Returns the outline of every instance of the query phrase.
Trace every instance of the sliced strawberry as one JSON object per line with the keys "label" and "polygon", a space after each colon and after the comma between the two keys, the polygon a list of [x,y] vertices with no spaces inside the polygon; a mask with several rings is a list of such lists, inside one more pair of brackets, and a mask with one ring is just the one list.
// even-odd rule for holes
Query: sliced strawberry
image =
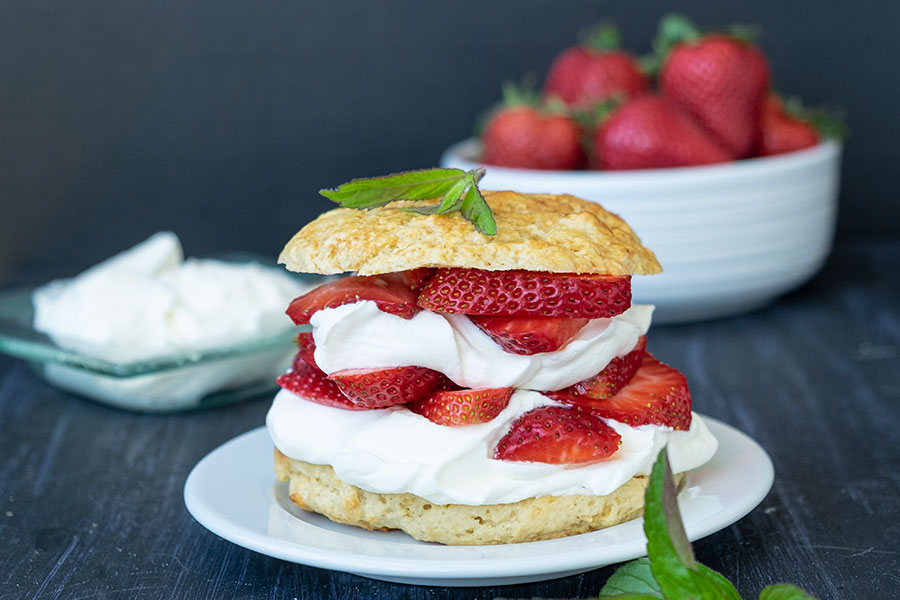
{"label": "sliced strawberry", "polygon": [[356,405],[343,394],[335,383],[327,379],[324,374],[300,361],[295,361],[294,369],[278,377],[276,381],[279,386],[303,398],[313,402],[333,407],[352,410],[365,410],[366,407]]}
{"label": "sliced strawberry", "polygon": [[431,393],[444,378],[442,373],[427,368],[416,366],[399,367],[376,369],[349,369],[332,373],[327,377],[335,383],[345,396],[358,405],[367,408],[379,408],[416,401]]}
{"label": "sliced strawberry", "polygon": [[614,316],[629,308],[631,301],[630,276],[612,276],[593,274],[552,273],[516,270],[503,271],[457,268],[440,268],[430,280],[418,297],[418,306],[437,312],[481,315],[534,316],[580,318],[598,318]]}
{"label": "sliced strawberry", "polygon": [[432,268],[423,267],[415,269],[398,272],[379,275],[379,277],[383,277],[392,282],[396,281],[408,286],[417,294],[422,290],[430,279],[435,274],[436,269]]}
{"label": "sliced strawberry", "polygon": [[487,422],[495,418],[508,404],[515,388],[492,388],[484,389],[438,390],[427,397],[407,406],[411,411],[421,415],[438,425],[453,426],[467,425]]}
{"label": "sliced strawberry", "polygon": [[296,342],[299,350],[294,360],[294,370],[297,370],[297,363],[301,361],[318,371],[324,374],[315,362],[314,354],[315,350],[315,344],[313,336],[311,332],[304,332],[297,335]]}
{"label": "sliced strawberry", "polygon": [[606,398],[614,395],[631,381],[640,366],[645,353],[646,345],[646,336],[641,336],[635,348],[626,355],[615,358],[599,373],[562,391],[576,395],[583,395],[595,398]]}
{"label": "sliced strawberry", "polygon": [[417,293],[401,278],[376,275],[373,276],[348,276],[318,287],[304,295],[293,300],[286,311],[295,324],[307,324],[314,312],[324,308],[331,308],[363,300],[373,300],[381,311],[410,319],[419,309],[416,305]]}
{"label": "sliced strawberry", "polygon": [[634,427],[650,424],[664,425],[677,430],[688,430],[691,424],[691,397],[686,378],[677,370],[664,364],[646,352],[640,367],[632,380],[615,395],[608,398],[598,399],[556,392],[548,394],[556,400],[582,408],[599,417],[609,418]]}
{"label": "sliced strawberry", "polygon": [[554,351],[564,346],[590,321],[585,318],[514,316],[471,316],[470,320],[508,352],[523,355],[529,355]]}
{"label": "sliced strawberry", "polygon": [[588,413],[565,407],[545,406],[531,410],[517,419],[499,442],[495,450],[494,458],[509,461],[526,461],[556,464],[569,464],[601,461],[615,453],[621,443],[621,436],[599,418]]}

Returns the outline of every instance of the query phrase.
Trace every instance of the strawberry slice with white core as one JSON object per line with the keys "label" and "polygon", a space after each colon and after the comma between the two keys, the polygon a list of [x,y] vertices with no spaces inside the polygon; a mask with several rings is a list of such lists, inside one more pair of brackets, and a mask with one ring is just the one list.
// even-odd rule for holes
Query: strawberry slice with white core
{"label": "strawberry slice with white core", "polygon": [[612,397],[600,399],[557,392],[547,394],[555,400],[580,408],[600,417],[609,418],[633,427],[651,424],[662,425],[678,430],[689,430],[691,423],[691,396],[686,378],[677,370],[659,361],[649,353],[645,353],[640,367],[630,382]]}
{"label": "strawberry slice with white core", "polygon": [[583,395],[595,398],[606,398],[614,395],[631,381],[641,365],[646,349],[646,336],[641,336],[635,348],[626,355],[614,358],[601,372],[562,391],[576,395]]}
{"label": "strawberry slice with white core", "polygon": [[530,355],[558,350],[564,346],[588,323],[589,319],[579,318],[518,316],[471,316],[470,320],[508,352],[521,355]]}
{"label": "strawberry slice with white core", "polygon": [[307,400],[320,404],[337,408],[352,410],[365,410],[366,408],[355,404],[344,395],[333,381],[328,380],[324,374],[301,361],[294,360],[294,369],[278,377],[276,381],[279,386]]}
{"label": "strawberry slice with white core", "polygon": [[308,324],[313,313],[324,308],[331,308],[364,300],[373,300],[381,311],[409,319],[420,310],[416,305],[418,292],[412,288],[408,280],[395,274],[366,276],[347,276],[330,283],[324,284],[293,300],[286,311],[295,324]]}
{"label": "strawberry slice with white core", "polygon": [[338,371],[330,374],[327,378],[334,382],[348,399],[359,406],[366,408],[380,408],[417,401],[428,395],[445,379],[442,373],[421,366],[405,366],[399,367],[376,369],[350,369]]}
{"label": "strawberry slice with white core", "polygon": [[484,423],[494,419],[507,406],[515,388],[490,388],[481,389],[438,390],[420,401],[408,405],[409,410],[422,416],[439,425],[452,426],[458,426]]}
{"label": "strawberry slice with white core", "polygon": [[568,407],[546,406],[528,411],[516,420],[498,443],[493,458],[508,461],[524,461],[557,464],[591,463],[603,460],[615,453],[621,442],[621,436],[597,416]]}
{"label": "strawberry slice with white core", "polygon": [[493,271],[459,268],[440,268],[434,275],[419,295],[418,306],[437,312],[479,315],[535,316],[581,318],[604,318],[620,314],[629,308],[631,303],[630,276],[613,276],[593,274],[554,273],[516,270],[506,271]]}

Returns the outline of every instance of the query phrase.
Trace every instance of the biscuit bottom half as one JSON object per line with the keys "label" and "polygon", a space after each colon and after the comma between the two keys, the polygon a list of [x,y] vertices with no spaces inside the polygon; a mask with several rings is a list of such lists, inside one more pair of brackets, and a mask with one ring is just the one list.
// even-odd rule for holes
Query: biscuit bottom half
{"label": "biscuit bottom half", "polygon": [[[616,525],[641,516],[648,476],[636,476],[611,493],[603,496],[584,495],[546,496],[526,499],[515,503],[486,505],[436,504],[418,496],[406,493],[379,493],[367,491],[341,481],[330,466],[313,464],[289,458],[275,449],[275,473],[280,481],[289,481],[290,500],[301,509],[322,514],[333,521],[373,530],[399,529],[419,540],[454,545],[479,545],[529,542],[580,534]],[[684,474],[678,474],[675,481],[680,485]]]}

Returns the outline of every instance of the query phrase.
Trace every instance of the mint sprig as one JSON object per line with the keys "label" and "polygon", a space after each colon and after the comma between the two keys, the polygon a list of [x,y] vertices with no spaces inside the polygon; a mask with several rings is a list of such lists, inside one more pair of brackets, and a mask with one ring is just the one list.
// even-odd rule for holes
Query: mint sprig
{"label": "mint sprig", "polygon": [[485,235],[496,235],[497,229],[492,211],[478,188],[478,183],[486,172],[481,168],[465,171],[453,168],[436,168],[399,173],[380,177],[355,179],[336,188],[320,190],[320,194],[346,208],[371,209],[399,200],[440,200],[436,204],[425,206],[414,206],[402,207],[407,211],[423,214],[443,214],[458,211],[475,226],[476,230]]}
{"label": "mint sprig", "polygon": [[[721,574],[697,562],[685,532],[677,502],[677,492],[665,449],[662,449],[654,465],[645,495],[644,530],[648,540],[648,557],[629,562],[617,569],[601,590],[599,599],[660,600],[741,600],[736,588]],[[789,584],[775,584],[767,587],[760,593],[760,600],[816,600],[803,590]]]}

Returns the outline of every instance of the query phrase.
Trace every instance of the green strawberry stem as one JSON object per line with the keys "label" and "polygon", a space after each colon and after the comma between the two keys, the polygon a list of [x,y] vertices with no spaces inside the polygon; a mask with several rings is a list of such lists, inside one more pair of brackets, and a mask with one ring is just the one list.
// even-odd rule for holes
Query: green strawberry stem
{"label": "green strawberry stem", "polygon": [[503,107],[524,106],[539,107],[541,102],[540,95],[536,88],[536,80],[533,76],[525,75],[518,84],[512,81],[506,80],[501,86],[503,102]]}
{"label": "green strawberry stem", "polygon": [[847,136],[847,127],[842,113],[825,107],[811,107],[805,106],[800,98],[795,96],[785,97],[779,95],[784,109],[787,114],[795,118],[808,123],[818,132],[821,137],[841,140]]}
{"label": "green strawberry stem", "polygon": [[581,46],[601,52],[606,52],[619,49],[621,42],[621,37],[620,33],[615,25],[609,22],[601,22],[581,34],[580,39]]}

